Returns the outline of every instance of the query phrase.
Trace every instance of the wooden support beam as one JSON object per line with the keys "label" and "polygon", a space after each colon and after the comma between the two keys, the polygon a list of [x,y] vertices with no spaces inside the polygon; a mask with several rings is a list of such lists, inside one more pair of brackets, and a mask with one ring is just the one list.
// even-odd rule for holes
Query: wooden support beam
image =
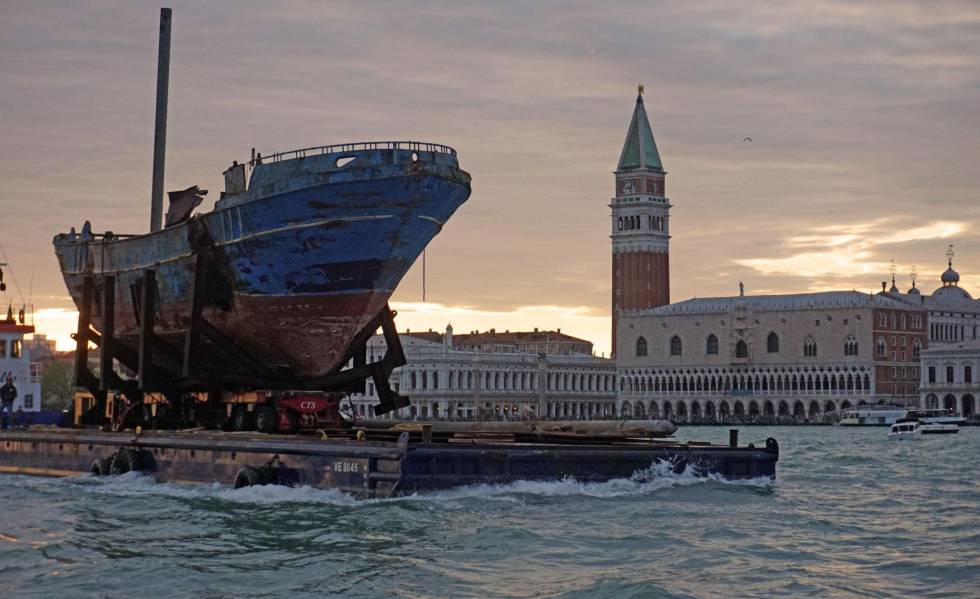
{"label": "wooden support beam", "polygon": [[156,294],[157,290],[156,277],[156,271],[148,268],[143,274],[140,298],[139,318],[140,322],[140,334],[138,356],[138,378],[140,390],[147,388],[147,380],[153,367],[154,325],[156,310]]}
{"label": "wooden support beam", "polygon": [[83,284],[81,302],[79,306],[79,312],[76,336],[75,334],[76,346],[74,369],[75,373],[75,386],[90,388],[92,375],[87,366],[89,336],[94,289],[94,280],[92,275],[86,275],[83,280]]}
{"label": "wooden support beam", "polygon": [[113,349],[115,305],[115,275],[103,275],[102,280],[103,285],[102,294],[102,307],[101,312],[103,324],[101,333],[102,337],[100,363],[100,391],[104,393],[108,388],[107,384],[113,371]]}
{"label": "wooden support beam", "polygon": [[193,355],[197,348],[201,326],[204,301],[206,266],[206,259],[204,254],[199,252],[196,256],[191,292],[191,299],[187,316],[187,325],[183,355],[182,376],[186,377],[190,376]]}

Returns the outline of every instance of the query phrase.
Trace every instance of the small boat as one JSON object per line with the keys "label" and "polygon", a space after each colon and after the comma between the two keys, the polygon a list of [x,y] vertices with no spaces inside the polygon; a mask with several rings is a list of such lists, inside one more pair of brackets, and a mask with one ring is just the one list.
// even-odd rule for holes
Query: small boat
{"label": "small boat", "polygon": [[893,406],[861,406],[861,407],[844,411],[838,424],[841,426],[888,426],[893,424],[907,415],[907,409]]}
{"label": "small boat", "polygon": [[920,421],[920,428],[921,434],[954,434],[959,432],[959,427],[957,424],[949,423],[926,423]]}
{"label": "small boat", "polygon": [[891,425],[890,431],[888,437],[891,439],[903,440],[908,439],[918,439],[922,433],[920,423],[916,420],[904,420]]}

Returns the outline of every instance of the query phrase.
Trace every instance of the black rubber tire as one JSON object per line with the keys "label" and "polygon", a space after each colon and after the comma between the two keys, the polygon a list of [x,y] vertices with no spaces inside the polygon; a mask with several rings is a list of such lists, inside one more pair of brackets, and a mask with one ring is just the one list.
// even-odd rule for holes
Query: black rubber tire
{"label": "black rubber tire", "polygon": [[238,406],[233,412],[231,419],[231,428],[235,431],[249,431],[254,430],[255,424],[255,416],[254,412],[249,412],[245,406]]}
{"label": "black rubber tire", "polygon": [[253,467],[247,466],[241,468],[236,475],[234,482],[234,488],[237,489],[245,487],[264,484],[263,478],[259,470]]}
{"label": "black rubber tire", "polygon": [[115,475],[122,474],[132,471],[141,471],[141,465],[140,456],[138,451],[129,448],[121,448],[112,459],[110,473]]}
{"label": "black rubber tire", "polygon": [[266,404],[257,407],[255,416],[256,424],[256,430],[261,433],[272,434],[278,432],[278,415],[274,406]]}
{"label": "black rubber tire", "polygon": [[105,476],[110,474],[111,462],[109,458],[99,458],[94,461],[90,469],[90,473],[96,476]]}

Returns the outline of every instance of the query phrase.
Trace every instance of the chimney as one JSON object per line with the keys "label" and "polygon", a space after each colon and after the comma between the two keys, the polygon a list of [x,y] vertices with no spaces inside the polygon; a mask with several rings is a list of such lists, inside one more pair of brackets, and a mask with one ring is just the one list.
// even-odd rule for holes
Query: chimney
{"label": "chimney", "polygon": [[882,293],[885,293],[886,289],[887,283],[886,281],[882,281],[881,284],[882,289]]}

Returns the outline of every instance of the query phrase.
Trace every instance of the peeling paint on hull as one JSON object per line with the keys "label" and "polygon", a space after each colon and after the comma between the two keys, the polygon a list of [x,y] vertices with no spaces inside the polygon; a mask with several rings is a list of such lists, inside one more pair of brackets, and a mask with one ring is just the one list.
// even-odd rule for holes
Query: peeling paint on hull
{"label": "peeling paint on hull", "polygon": [[[353,337],[379,313],[410,266],[470,193],[469,176],[442,156],[435,162],[401,164],[380,152],[359,159],[364,166],[336,173],[316,174],[317,163],[299,168],[292,162],[309,163],[298,159],[255,168],[250,191],[257,197],[219,201],[216,210],[158,232],[135,237],[83,240],[57,236],[54,245],[68,290],[77,306],[81,301],[83,279],[89,274],[116,275],[116,337],[136,343],[138,332],[134,301],[144,269],[157,270],[159,306],[155,326],[159,336],[179,338],[187,326],[194,267],[198,253],[205,252],[208,257],[205,318],[243,349],[266,363],[286,367],[299,377],[319,377],[339,368]],[[93,325],[101,330],[102,316],[94,314]]]}

